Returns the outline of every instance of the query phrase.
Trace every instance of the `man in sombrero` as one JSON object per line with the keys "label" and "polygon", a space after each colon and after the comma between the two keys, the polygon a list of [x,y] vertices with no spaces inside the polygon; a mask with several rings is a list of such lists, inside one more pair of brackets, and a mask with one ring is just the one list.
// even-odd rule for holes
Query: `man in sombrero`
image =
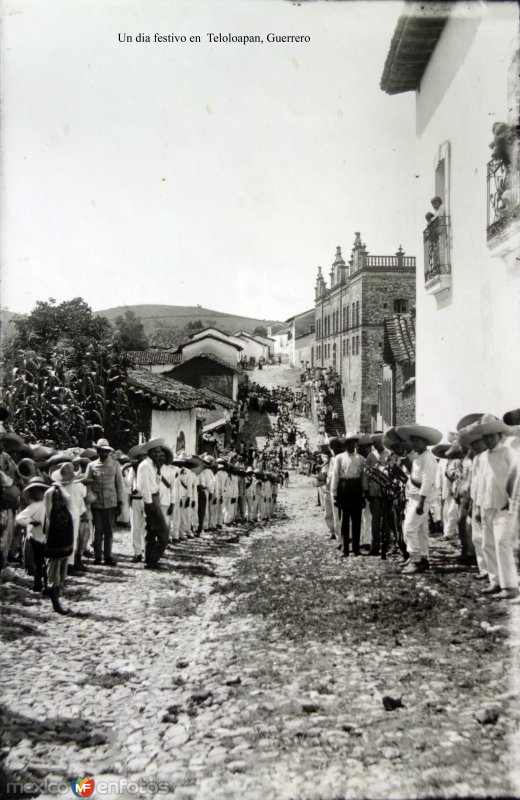
{"label": "man in sombrero", "polygon": [[481,593],[492,595],[501,600],[510,600],[518,597],[518,576],[514,554],[514,531],[509,506],[509,496],[507,492],[508,477],[517,461],[517,457],[513,449],[504,445],[504,438],[510,434],[510,429],[504,422],[489,414],[484,414],[479,424],[474,427],[473,435],[478,435],[482,438],[487,449],[480,455],[479,478],[479,505],[476,516],[482,521],[483,546],[490,585]]}
{"label": "man in sombrero", "polygon": [[396,434],[411,446],[411,470],[406,492],[407,499],[403,529],[404,538],[409,557],[403,569],[404,574],[414,574],[429,570],[428,511],[434,500],[435,494],[435,483],[437,468],[435,457],[428,447],[438,444],[442,438],[441,432],[434,428],[417,424],[396,427]]}
{"label": "man in sombrero", "polygon": [[159,490],[160,470],[163,460],[163,449],[166,445],[164,439],[152,439],[142,445],[141,450],[145,452],[146,456],[138,466],[137,473],[136,487],[143,500],[146,523],[145,558],[145,567],[150,568],[156,567],[168,543],[169,529],[161,507]]}

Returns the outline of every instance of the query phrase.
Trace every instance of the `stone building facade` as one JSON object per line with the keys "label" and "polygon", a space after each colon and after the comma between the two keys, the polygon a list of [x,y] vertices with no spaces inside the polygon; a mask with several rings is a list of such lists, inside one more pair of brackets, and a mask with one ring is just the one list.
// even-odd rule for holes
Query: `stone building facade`
{"label": "stone building facade", "polygon": [[401,248],[393,255],[370,255],[357,231],[349,262],[345,263],[339,246],[330,273],[330,285],[328,286],[319,267],[315,291],[315,342],[313,362],[316,367],[332,368],[340,375],[342,386],[342,403],[347,430],[370,431],[377,429],[378,403],[382,378],[384,331],[384,320],[394,314],[410,313],[415,306],[415,280],[416,258],[405,255]]}

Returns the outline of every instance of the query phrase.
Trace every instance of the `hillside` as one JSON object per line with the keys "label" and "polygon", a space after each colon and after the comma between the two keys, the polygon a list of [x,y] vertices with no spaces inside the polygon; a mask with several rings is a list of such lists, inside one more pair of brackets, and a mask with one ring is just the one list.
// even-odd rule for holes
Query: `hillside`
{"label": "hillside", "polygon": [[95,314],[107,317],[110,321],[130,310],[140,317],[148,337],[158,329],[183,328],[191,321],[200,320],[207,326],[215,326],[228,333],[234,333],[241,329],[252,333],[257,326],[267,326],[277,321],[251,318],[217,311],[198,306],[148,305],[129,305],[96,311]]}
{"label": "hillside", "polygon": [[12,323],[13,320],[19,316],[23,316],[7,310],[2,308],[0,311],[0,338],[2,342],[6,341],[12,337],[15,331],[15,327]]}

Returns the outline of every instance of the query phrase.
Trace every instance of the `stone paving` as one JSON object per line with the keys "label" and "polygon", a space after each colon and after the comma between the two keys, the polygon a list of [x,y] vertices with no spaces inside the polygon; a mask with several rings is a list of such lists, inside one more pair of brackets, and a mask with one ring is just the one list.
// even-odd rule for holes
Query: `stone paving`
{"label": "stone paving", "polygon": [[281,491],[278,518],[254,533],[243,527],[185,542],[169,550],[161,572],[149,572],[131,562],[130,533],[118,530],[115,541],[117,568],[91,566],[85,577],[69,579],[65,594],[73,614],[61,618],[29,590],[30,579],[17,570],[1,587],[4,596],[1,664],[3,683],[3,751],[7,781],[41,785],[40,798],[56,794],[48,784],[86,775],[118,782],[118,797],[155,795],[180,800],[327,800],[346,798],[514,796],[519,709],[513,663],[518,657],[507,632],[514,610],[478,597],[478,583],[455,563],[455,548],[435,539],[432,572],[418,577],[400,576],[395,559],[339,558],[334,541],[329,540],[310,479],[292,473],[290,488]]}

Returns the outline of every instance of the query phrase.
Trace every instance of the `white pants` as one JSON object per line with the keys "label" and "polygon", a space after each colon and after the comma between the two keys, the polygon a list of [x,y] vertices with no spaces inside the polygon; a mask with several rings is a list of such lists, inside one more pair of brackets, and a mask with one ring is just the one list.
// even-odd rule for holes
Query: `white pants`
{"label": "white pants", "polygon": [[403,532],[406,545],[410,558],[414,561],[418,561],[422,558],[428,558],[428,512],[429,506],[425,502],[423,514],[417,514],[416,510],[419,498],[411,497],[407,502],[403,527]]}
{"label": "white pants", "polygon": [[449,495],[444,502],[443,533],[445,537],[458,537],[458,507],[453,496]]}
{"label": "white pants", "polygon": [[324,504],[325,516],[325,521],[328,528],[331,534],[335,534],[335,524],[333,507],[332,498],[330,492],[325,490],[322,495]]}
{"label": "white pants", "polygon": [[[192,516],[191,501],[190,499],[188,508],[180,508],[180,538],[191,536],[191,520]],[[186,501],[184,499],[184,504]]]}
{"label": "white pants", "polygon": [[161,508],[165,519],[168,526],[169,536],[169,541],[171,537],[172,525],[172,520],[173,514],[168,516],[167,512],[169,507],[169,505],[167,505],[161,504]]}
{"label": "white pants", "polygon": [[360,544],[365,545],[371,545],[372,541],[372,516],[370,506],[368,502],[367,502],[365,507],[362,511],[361,527]]}
{"label": "white pants", "polygon": [[[181,520],[181,503],[185,501],[183,498],[175,503],[172,516],[170,529],[171,533],[171,537],[173,541],[177,541],[181,538],[180,534]],[[183,538],[185,538],[183,534]]]}
{"label": "white pants", "polygon": [[255,501],[253,497],[254,496],[246,495],[247,519],[248,522],[253,522],[255,517],[254,518],[255,510]]}
{"label": "white pants", "polygon": [[483,547],[489,579],[492,586],[499,586],[503,589],[518,588],[518,578],[513,550],[513,542],[514,538],[512,521],[508,511],[501,511],[494,509],[485,509],[482,520]]}
{"label": "white pants", "polygon": [[209,528],[214,530],[218,522],[218,498],[214,497],[210,500],[208,500],[209,508]]}
{"label": "white pants", "polygon": [[483,527],[481,522],[477,521],[475,513],[473,512],[471,526],[472,540],[476,556],[478,568],[481,575],[486,575],[488,571],[485,554],[483,548]]}
{"label": "white pants", "polygon": [[130,511],[130,520],[134,553],[137,556],[143,555],[145,542],[145,524],[146,522],[144,508],[144,503],[142,499],[135,499],[131,502]]}

